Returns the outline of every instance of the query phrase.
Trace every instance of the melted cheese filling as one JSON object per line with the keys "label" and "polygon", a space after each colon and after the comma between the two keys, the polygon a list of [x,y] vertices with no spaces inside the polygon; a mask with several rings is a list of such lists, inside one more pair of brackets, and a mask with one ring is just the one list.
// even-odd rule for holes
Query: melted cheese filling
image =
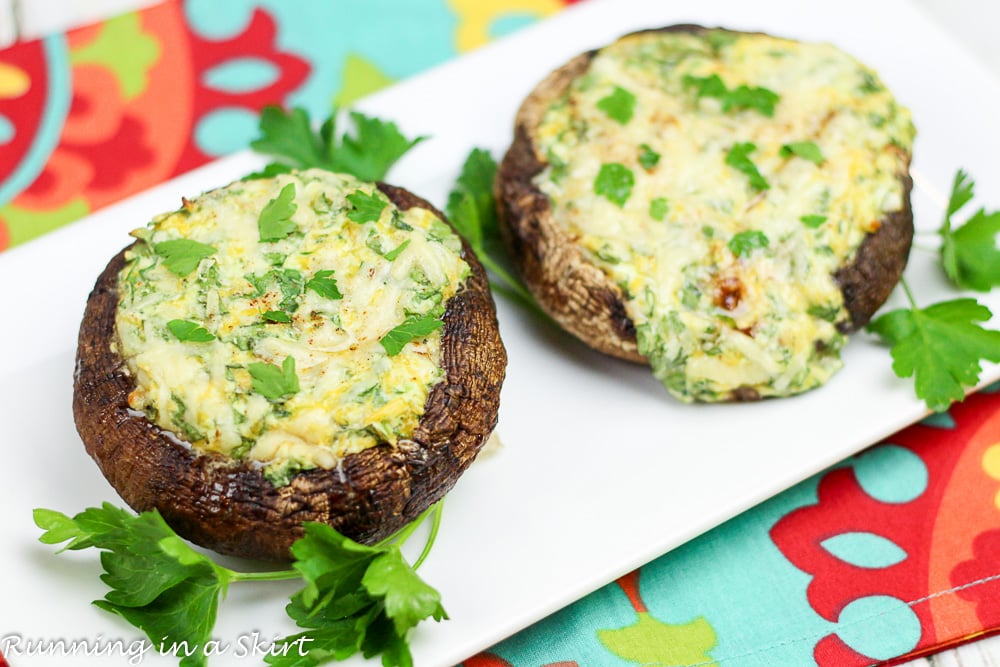
{"label": "melted cheese filling", "polygon": [[[392,356],[380,341],[407,320],[441,317],[445,305],[469,274],[458,237],[430,211],[416,207],[402,212],[372,186],[347,176],[317,170],[231,184],[187,202],[181,210],[157,217],[145,228],[132,233],[141,240],[127,255],[127,264],[119,277],[119,306],[116,319],[118,351],[136,382],[129,404],[200,451],[217,452],[262,466],[275,483],[284,483],[297,470],[336,467],[344,455],[412,436],[432,387],[442,379],[440,329],[416,335]],[[289,184],[294,185],[294,231],[277,241],[262,241],[258,224],[263,209]],[[170,269],[159,244],[178,239],[196,241],[214,249],[185,277]],[[256,389],[254,372],[270,363],[276,372],[291,357],[299,390],[279,398]],[[374,221],[357,222],[348,216],[360,217],[348,198],[360,194],[386,204]],[[178,339],[167,324],[175,319],[195,323],[215,338],[204,342]]]}
{"label": "melted cheese filling", "polygon": [[[836,324],[850,320],[832,273],[850,262],[866,234],[875,231],[886,214],[903,208],[904,191],[899,178],[906,170],[915,132],[907,110],[899,106],[872,71],[831,45],[801,43],[771,37],[712,31],[705,34],[649,33],[628,37],[600,51],[588,68],[545,113],[534,138],[547,167],[534,182],[549,197],[554,219],[626,295],[626,310],[636,324],[639,349],[670,392],[683,400],[726,400],[734,390],[751,389],[761,396],[788,396],[820,385],[841,367],[839,351],[845,341]],[[743,152],[768,186],[757,186],[734,153]],[[775,94],[772,112],[746,99],[766,96],[760,88]],[[802,156],[791,148],[808,143],[819,150]]]}

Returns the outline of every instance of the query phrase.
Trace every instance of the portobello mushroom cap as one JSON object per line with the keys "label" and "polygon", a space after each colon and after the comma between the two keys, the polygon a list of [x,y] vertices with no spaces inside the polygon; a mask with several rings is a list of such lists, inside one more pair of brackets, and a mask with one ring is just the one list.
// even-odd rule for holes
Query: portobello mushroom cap
{"label": "portobello mushroom cap", "polygon": [[[88,301],[79,333],[73,403],[76,426],[87,450],[124,501],[138,512],[156,509],[181,536],[219,553],[264,560],[289,560],[291,544],[303,534],[302,522],[323,522],[356,541],[370,544],[389,536],[443,497],[474,459],[495,426],[507,357],[498,330],[494,305],[483,268],[463,240],[462,257],[472,272],[446,306],[441,343],[442,380],[432,387],[413,437],[390,444],[383,443],[343,457],[339,469],[316,468],[295,474],[287,485],[275,488],[259,467],[216,453],[199,453],[128,406],[128,396],[136,384],[114,346],[118,275],[125,264],[125,248],[112,259],[98,279]],[[424,200],[403,189],[378,182],[377,188],[402,210],[418,207],[430,210],[443,221],[447,218]]]}
{"label": "portobello mushroom cap", "polygon": [[[567,92],[574,81],[587,74],[601,48],[578,55],[543,79],[524,100],[515,117],[513,140],[498,169],[495,189],[501,233],[515,267],[545,311],[563,328],[597,351],[643,365],[650,362],[638,349],[635,323],[626,310],[626,296],[620,286],[586,256],[569,232],[554,219],[551,200],[536,184],[536,177],[551,165],[537,143],[537,131],[549,106]],[[902,207],[886,214],[877,224],[877,229],[867,234],[849,262],[837,269],[833,276],[842,293],[849,319],[836,323],[841,334],[848,334],[865,326],[899,281],[906,265],[913,234],[913,221],[910,199],[912,181],[908,172],[910,154],[899,151],[905,167],[896,174],[903,191]],[[736,35],[764,35],[686,24],[633,32],[620,39],[641,35],[679,33],[702,35],[712,32]],[[721,400],[745,401],[761,398],[753,387],[738,387]],[[664,162],[672,158],[665,152]]]}

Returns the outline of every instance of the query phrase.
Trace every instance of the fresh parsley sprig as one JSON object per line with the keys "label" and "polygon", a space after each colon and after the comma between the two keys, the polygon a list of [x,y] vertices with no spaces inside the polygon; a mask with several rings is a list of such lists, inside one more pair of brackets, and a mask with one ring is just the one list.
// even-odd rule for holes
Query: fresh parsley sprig
{"label": "fresh parsley sprig", "polygon": [[[964,400],[966,389],[976,385],[982,374],[982,360],[1000,362],[1000,332],[982,327],[992,316],[990,309],[972,298],[961,298],[939,302],[921,309],[904,278],[900,283],[910,306],[884,313],[869,324],[868,329],[890,345],[894,372],[901,378],[914,377],[916,394],[934,411],[945,411],[953,402]],[[959,228],[952,230],[952,216],[973,199],[974,183],[967,173],[961,170],[956,173],[943,223],[939,230],[943,242],[940,254],[942,265],[949,278],[959,287],[984,290],[1000,284],[1000,257],[996,245],[996,236],[1000,229],[1000,213],[986,213],[982,208]]]}
{"label": "fresh parsley sprig", "polygon": [[[210,558],[194,550],[175,533],[156,510],[135,514],[107,503],[70,517],[55,510],[35,509],[34,522],[44,531],[38,540],[51,545],[65,543],[61,551],[94,548],[101,550],[102,578],[110,590],[94,605],[120,616],[144,633],[157,646],[186,646],[179,663],[183,667],[204,667],[208,662],[203,648],[210,639],[221,603],[233,583],[304,579],[305,587],[293,596],[285,611],[306,631],[278,642],[285,651],[273,651],[267,662],[277,666],[316,665],[347,658],[361,650],[368,657],[382,653],[383,666],[390,667],[413,665],[408,646],[408,631],[425,618],[447,619],[437,591],[421,580],[415,572],[430,551],[441,519],[441,503],[436,504],[395,535],[371,547],[356,543],[325,524],[306,523],[304,536],[292,545],[293,564],[290,569],[268,572],[239,572],[219,565]],[[430,534],[419,558],[410,567],[399,549],[427,517],[434,516]]]}
{"label": "fresh parsley sprig", "polygon": [[262,135],[250,145],[255,151],[274,157],[277,161],[270,164],[261,172],[248,177],[268,176],[296,169],[320,168],[332,171],[352,174],[364,181],[377,181],[383,179],[392,165],[415,145],[427,137],[421,136],[411,139],[404,136],[395,124],[357,112],[349,113],[354,132],[345,132],[338,137],[336,123],[336,110],[323,122],[318,131],[314,131],[308,114],[303,108],[294,108],[287,111],[278,106],[267,106],[262,110],[259,127]]}
{"label": "fresh parsley sprig", "polygon": [[208,662],[201,648],[209,639],[216,620],[219,604],[231,583],[238,581],[293,578],[298,573],[239,573],[218,565],[207,557],[195,551],[176,535],[156,510],[136,515],[105,502],[100,508],[89,508],[71,518],[59,512],[46,509],[36,509],[33,514],[36,525],[45,531],[39,539],[47,545],[70,541],[61,551],[94,547],[102,551],[101,558],[104,574],[100,577],[110,589],[102,599],[92,602],[99,608],[118,615],[146,634],[155,645],[176,646],[186,642],[187,650],[180,661],[181,667],[202,667]]}
{"label": "fresh parsley sprig", "polygon": [[997,244],[997,237],[1000,232],[1000,211],[987,212],[982,207],[959,226],[953,226],[952,217],[974,197],[974,182],[965,171],[959,170],[956,174],[944,219],[938,232],[942,240],[940,253],[942,265],[948,278],[961,288],[979,291],[987,291],[1000,285],[1000,249]]}
{"label": "fresh parsley sprig", "polygon": [[[416,571],[428,552],[427,547],[411,568],[402,555],[399,544],[409,536],[412,528],[404,529],[400,536],[371,547],[358,544],[345,538],[325,524],[309,523],[305,525],[305,536],[293,545],[294,567],[306,582],[305,588],[293,595],[285,611],[306,631],[276,641],[278,647],[294,646],[308,640],[303,651],[277,651],[266,658],[266,662],[277,667],[306,667],[334,660],[342,660],[361,651],[367,658],[380,653],[385,667],[413,665],[407,639],[409,631],[427,617],[439,621],[447,618],[439,593],[420,579]],[[439,511],[432,527],[430,543],[436,534],[440,519]]]}
{"label": "fresh parsley sprig", "polygon": [[505,252],[500,234],[493,186],[497,170],[497,164],[488,150],[475,147],[468,155],[447,201],[446,210],[447,217],[457,231],[467,242],[479,260],[495,278],[490,284],[496,291],[539,312],[543,312],[528,289],[504,267]]}

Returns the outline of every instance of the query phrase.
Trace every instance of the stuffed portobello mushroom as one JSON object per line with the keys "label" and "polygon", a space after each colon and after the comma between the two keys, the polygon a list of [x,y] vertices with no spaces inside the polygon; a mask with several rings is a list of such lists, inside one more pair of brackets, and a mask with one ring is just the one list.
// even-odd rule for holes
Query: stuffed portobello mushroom
{"label": "stuffed portobello mushroom", "polygon": [[499,169],[496,190],[502,230],[517,268],[543,307],[566,329],[598,351],[649,365],[671,394],[684,401],[728,401],[792,395],[824,384],[841,366],[840,351],[849,333],[865,325],[898,282],[906,263],[913,232],[908,170],[915,131],[908,111],[898,103],[874,71],[832,45],[804,43],[761,34],[682,25],[630,34],[608,46],[578,56],[543,80],[524,101],[516,117],[514,140]]}
{"label": "stuffed portobello mushroom", "polygon": [[120,496],[138,512],[156,508],[181,536],[219,552],[253,558],[283,560],[305,521],[325,522],[351,538],[370,543],[390,535],[443,496],[472,461],[495,425],[506,359],[484,270],[435,208],[405,190],[316,169],[236,183],[203,194],[133,233],[137,240],[110,261],[89,298],[79,336],[74,397],[75,422],[87,449]]}

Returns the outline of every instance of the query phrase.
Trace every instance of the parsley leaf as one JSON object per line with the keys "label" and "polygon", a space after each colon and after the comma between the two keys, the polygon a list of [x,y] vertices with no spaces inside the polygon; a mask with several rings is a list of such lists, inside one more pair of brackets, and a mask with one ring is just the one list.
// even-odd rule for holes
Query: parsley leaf
{"label": "parsley leaf", "polygon": [[650,217],[658,221],[663,221],[669,210],[669,203],[668,199],[661,197],[651,199],[649,213]]}
{"label": "parsley leaf", "polygon": [[453,188],[449,194],[445,210],[448,218],[458,233],[463,237],[479,260],[497,280],[491,280],[491,287],[511,297],[536,310],[541,311],[531,294],[503,265],[505,255],[498,225],[496,204],[493,186],[497,171],[497,165],[489,152],[475,147],[467,156]]}
{"label": "parsley leaf", "polygon": [[616,86],[613,92],[599,100],[596,105],[598,109],[604,112],[608,117],[622,125],[627,124],[633,116],[636,99],[635,95],[623,88]]}
{"label": "parsley leaf", "polygon": [[748,176],[751,187],[759,191],[765,190],[771,188],[766,179],[762,176],[756,166],[749,158],[749,154],[756,150],[755,144],[748,142],[734,144],[726,154],[725,164],[743,173]]}
{"label": "parsley leaf", "polygon": [[955,271],[948,276],[960,287],[984,292],[1000,285],[1000,249],[997,245],[997,237],[1000,232],[1000,211],[988,213],[981,208],[967,220],[963,225],[952,232],[950,239],[951,252],[954,257]]}
{"label": "parsley leaf", "polygon": [[[349,114],[354,128],[354,134],[345,133],[338,138],[336,130],[336,112],[324,121],[317,133],[313,131],[308,114],[302,108],[295,108],[287,112],[277,106],[267,106],[261,112],[260,125],[261,137],[251,143],[251,147],[258,152],[276,157],[283,163],[298,169],[317,168],[349,173],[365,181],[382,180],[395,162],[414,146],[425,138],[421,136],[411,140],[402,135],[395,123],[383,121],[355,111]],[[282,168],[268,165],[262,173],[280,173]]]}
{"label": "parsley leaf", "polygon": [[354,208],[348,214],[348,218],[356,223],[377,222],[380,218],[383,210],[389,205],[389,201],[378,192],[369,194],[361,190],[357,190],[346,197],[348,201]]}
{"label": "parsley leaf", "polygon": [[[280,157],[290,166],[303,169],[326,165],[329,148],[324,139],[313,132],[309,116],[303,108],[294,108],[286,113],[280,106],[268,105],[261,110],[259,126],[262,137],[251,142],[251,147],[258,152]],[[270,165],[264,170],[276,168]]]}
{"label": "parsley leaf", "polygon": [[[339,150],[331,152],[331,161],[335,171],[342,171],[350,173],[365,181],[375,181],[383,179],[392,165],[415,145],[427,137],[421,136],[410,140],[400,133],[396,124],[367,116],[358,112],[351,112],[350,117],[356,129],[356,135],[343,134]],[[331,137],[333,128],[331,124]]]}
{"label": "parsley leaf", "polygon": [[407,343],[427,335],[443,326],[443,321],[438,313],[433,313],[426,315],[411,315],[398,325],[385,334],[379,341],[389,356],[394,356],[400,353]]}
{"label": "parsley leaf", "polygon": [[808,227],[815,229],[822,225],[827,220],[827,216],[814,214],[812,215],[804,215],[800,217],[800,221]]}
{"label": "parsley leaf", "polygon": [[997,237],[1000,232],[1000,211],[988,213],[981,208],[957,228],[953,228],[952,217],[972,199],[974,194],[974,183],[965,171],[959,170],[955,177],[945,217],[939,232],[942,238],[941,259],[946,275],[960,288],[987,291],[1000,284],[1000,250],[997,245]]}
{"label": "parsley leaf", "polygon": [[298,379],[295,370],[295,361],[293,356],[287,356],[284,360],[281,367],[272,364],[260,362],[252,362],[247,365],[247,369],[251,376],[253,390],[271,401],[278,401],[286,399],[300,390]]}
{"label": "parsley leaf", "polygon": [[767,88],[759,87],[749,87],[745,85],[741,85],[725,94],[722,100],[722,111],[727,112],[733,109],[740,110],[755,110],[767,117],[773,117],[775,106],[781,97]]}
{"label": "parsley leaf", "polygon": [[686,88],[691,88],[695,89],[696,100],[705,97],[709,97],[716,98],[721,100],[728,92],[728,88],[718,74],[713,74],[707,77],[697,77],[690,75],[685,75],[682,80],[682,85]]}
{"label": "parsley leaf", "polygon": [[973,299],[963,298],[938,303],[923,309],[916,308],[911,298],[911,307],[890,311],[873,320],[867,328],[878,335],[891,346],[894,373],[901,378],[914,377],[917,396],[923,399],[931,410],[944,411],[954,401],[963,401],[965,387],[973,386],[978,382],[981,372],[980,360],[1000,362],[1000,331],[984,329],[978,323],[988,321],[991,317],[990,310]]}
{"label": "parsley leaf", "polygon": [[624,207],[631,194],[635,181],[632,171],[620,163],[603,163],[593,185],[595,194],[601,195],[619,207]]}
{"label": "parsley leaf", "polygon": [[271,310],[263,313],[262,317],[266,321],[274,323],[290,323],[291,321],[289,314],[284,311],[278,310]]}
{"label": "parsley leaf", "polygon": [[640,145],[639,163],[644,169],[648,171],[654,168],[659,162],[661,158],[661,155],[653,150],[648,144],[644,143]]}
{"label": "parsley leaf", "polygon": [[40,538],[43,543],[54,544],[70,540],[64,549],[77,550],[93,546],[103,551],[101,561],[105,572],[101,577],[110,589],[103,599],[94,602],[95,606],[120,616],[144,632],[153,644],[169,646],[186,642],[190,653],[180,660],[181,667],[200,667],[208,663],[201,648],[209,639],[214,626],[219,602],[234,574],[194,550],[176,536],[156,510],[136,516],[106,502],[100,508],[89,508],[71,518],[53,510],[36,509],[33,514],[36,525],[46,531]]}
{"label": "parsley leaf", "polygon": [[[72,518],[54,510],[34,509],[34,523],[44,531],[38,540],[50,545],[68,542],[61,550],[101,549],[102,579],[111,590],[94,605],[118,615],[144,632],[155,646],[180,647],[181,667],[206,667],[206,645],[216,621],[219,604],[231,583],[302,579],[306,585],[292,597],[285,611],[307,632],[280,640],[265,660],[268,664],[301,667],[349,657],[360,650],[366,657],[381,653],[384,666],[412,666],[407,637],[409,630],[426,618],[447,619],[438,593],[414,573],[430,552],[441,520],[441,503],[434,505],[394,535],[371,548],[352,541],[325,524],[305,523],[303,536],[290,547],[295,560],[290,570],[239,573],[219,565],[183,542],[155,510],[136,515],[106,503],[99,508],[89,508]],[[429,515],[435,516],[425,548],[412,567],[402,558],[400,547]]]}
{"label": "parsley leaf", "polygon": [[177,276],[184,277],[193,272],[198,266],[201,260],[217,252],[213,246],[187,239],[178,239],[160,242],[153,245],[153,249],[156,254],[164,258],[164,266]]}
{"label": "parsley leaf", "polygon": [[497,165],[488,151],[475,147],[469,154],[463,164],[461,172],[447,201],[446,210],[449,219],[457,231],[472,247],[478,256],[495,252],[500,249],[499,230],[493,188],[497,170]]}
{"label": "parsley leaf", "polygon": [[290,219],[297,209],[297,205],[293,202],[297,192],[294,183],[288,183],[282,189],[277,197],[269,201],[264,207],[259,215],[258,222],[259,237],[261,242],[270,242],[282,240],[298,228],[295,222]]}
{"label": "parsley leaf", "polygon": [[818,146],[813,141],[800,141],[782,145],[779,152],[780,156],[786,158],[797,156],[819,165],[824,162],[824,158]]}
{"label": "parsley leaf", "polygon": [[438,592],[420,579],[413,568],[403,558],[396,544],[368,547],[349,540],[325,524],[306,523],[304,536],[293,545],[294,565],[305,581],[305,587],[293,596],[286,612],[305,632],[278,640],[276,647],[299,645],[305,651],[278,651],[264,659],[267,663],[276,667],[291,667],[320,664],[332,659],[342,660],[360,651],[367,656],[382,653],[382,664],[388,667],[412,665],[412,658],[407,643],[407,633],[423,619],[432,618],[438,621],[447,618]]}
{"label": "parsley leaf", "polygon": [[339,291],[338,285],[333,277],[334,270],[320,270],[315,273],[313,277],[309,281],[305,283],[305,288],[313,290],[321,296],[328,299],[334,300],[341,299],[342,295]]}
{"label": "parsley leaf", "polygon": [[773,117],[775,106],[780,99],[779,95],[766,88],[760,87],[750,87],[744,84],[730,90],[717,73],[706,77],[697,77],[690,75],[685,75],[682,80],[682,85],[686,88],[694,88],[697,100],[703,97],[717,98],[721,102],[722,111],[727,113],[732,110],[755,110],[768,117]]}
{"label": "parsley leaf", "polygon": [[406,248],[410,243],[410,239],[407,239],[398,246],[392,250],[387,252],[382,256],[388,261],[394,261]]}
{"label": "parsley leaf", "polygon": [[209,342],[217,338],[200,325],[194,322],[180,319],[175,319],[167,322],[167,328],[179,341],[202,342]]}
{"label": "parsley leaf", "polygon": [[736,233],[730,240],[727,245],[736,257],[745,257],[750,255],[755,250],[769,247],[769,239],[762,231],[755,230]]}

